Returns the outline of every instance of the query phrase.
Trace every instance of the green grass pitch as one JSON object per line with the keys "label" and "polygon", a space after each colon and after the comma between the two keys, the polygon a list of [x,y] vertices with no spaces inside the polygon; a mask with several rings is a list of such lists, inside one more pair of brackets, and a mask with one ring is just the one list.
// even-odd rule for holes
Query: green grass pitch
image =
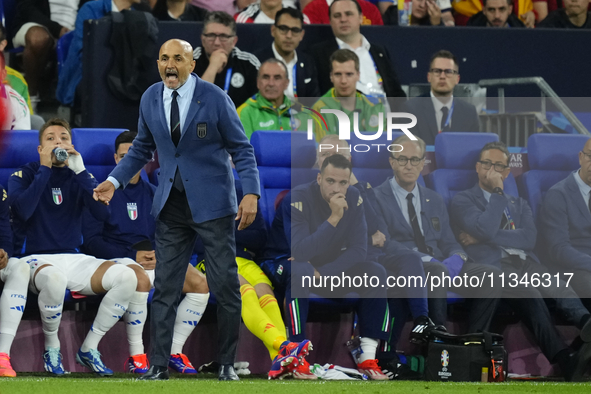
{"label": "green grass pitch", "polygon": [[80,373],[61,378],[48,377],[39,373],[29,374],[21,373],[16,379],[0,378],[0,394],[140,394],[195,393],[214,394],[221,393],[228,394],[257,393],[266,394],[283,392],[287,394],[336,393],[372,393],[404,394],[408,393],[437,394],[441,393],[450,394],[474,393],[479,394],[546,393],[590,393],[591,383],[537,382],[477,383],[452,383],[395,381],[389,382],[296,381],[291,379],[279,381],[269,381],[263,376],[253,376],[241,377],[241,382],[220,382],[211,375],[184,376],[172,375],[170,381],[158,382],[149,382],[137,381],[128,374],[118,374],[110,378],[96,378],[90,374]]}

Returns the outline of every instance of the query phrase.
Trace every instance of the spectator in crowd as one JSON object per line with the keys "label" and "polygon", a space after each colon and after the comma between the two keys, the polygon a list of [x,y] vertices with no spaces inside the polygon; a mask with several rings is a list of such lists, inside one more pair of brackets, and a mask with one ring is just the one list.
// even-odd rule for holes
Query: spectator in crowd
{"label": "spectator in crowd", "polygon": [[50,81],[54,78],[48,78],[47,66],[51,61],[55,67],[54,48],[57,40],[70,31],[74,29],[77,12],[88,0],[73,1],[63,0],[52,1],[50,6],[50,0],[18,0],[16,15],[13,25],[14,36],[12,42],[14,47],[24,47],[23,56],[23,66],[30,93],[33,109],[36,110],[36,105],[40,101],[39,92],[43,81]]}
{"label": "spectator in crowd", "polygon": [[[138,288],[131,300],[124,316],[130,351],[130,356],[127,362],[127,368],[129,372],[142,374],[148,371],[148,363],[144,348],[142,335],[147,316],[147,303],[149,292],[154,284],[156,261],[154,243],[155,220],[151,213],[152,203],[156,187],[142,179],[139,172],[131,180],[125,189],[116,191],[110,203],[109,215],[103,220],[98,220],[86,209],[84,213],[82,231],[83,239],[82,252],[99,258],[113,259],[133,269],[138,279]],[[209,290],[204,276],[189,263],[183,285],[184,297],[177,309],[169,367],[178,373],[193,374],[198,373],[183,352],[183,346],[204,313],[209,297]],[[137,133],[126,130],[116,138],[114,159],[117,164],[126,155]]]}
{"label": "spectator in crowd", "polygon": [[[544,354],[552,364],[557,362],[567,381],[580,381],[591,356],[591,316],[574,291],[564,280],[569,278],[561,276],[559,282],[551,281],[537,287],[525,284],[521,279],[525,277],[530,278],[534,275],[542,278],[550,275],[533,252],[537,231],[530,207],[524,199],[505,194],[503,182],[509,174],[509,152],[502,142],[489,142],[482,148],[475,167],[478,175],[478,183],[473,187],[454,196],[451,205],[451,216],[460,232],[458,238],[471,258],[488,265],[500,268],[507,278],[518,278],[509,286],[502,287],[503,295],[532,332]],[[581,329],[580,336],[585,344],[578,353],[571,354],[569,348],[559,335],[552,321],[545,299],[549,299],[556,303],[557,310],[563,313],[569,322]]]}
{"label": "spectator in crowd", "polygon": [[[303,13],[308,16],[311,24],[332,24],[330,15],[329,14],[329,10],[333,3],[339,0],[313,0],[303,8]],[[354,0],[357,2],[361,19],[361,24],[366,25],[384,25],[379,9],[369,1],[363,0]]]}
{"label": "spectator in crowd", "polygon": [[386,49],[379,45],[371,43],[359,32],[363,17],[359,3],[355,0],[335,0],[329,7],[331,28],[335,37],[329,40],[316,45],[311,50],[316,63],[321,94],[327,92],[332,86],[330,77],[331,73],[331,66],[330,55],[338,49],[349,49],[356,53],[359,58],[360,66],[360,74],[356,89],[368,96],[385,97],[407,97],[403,91]]}
{"label": "spectator in crowd", "polygon": [[[262,0],[251,4],[243,10],[235,15],[234,17],[237,23],[256,23],[273,24],[276,19],[276,14],[283,8],[292,8],[296,9],[294,4],[289,2],[283,2],[280,0]],[[309,24],[310,22],[307,16],[303,14],[303,23]]]}
{"label": "spectator in crowd", "polygon": [[[0,95],[9,99],[5,101],[6,110],[9,120],[7,123],[9,125],[9,129],[16,130],[31,130],[31,116],[25,99],[14,89],[8,84],[3,83],[0,87]],[[4,81],[7,77],[7,71],[5,67],[5,60],[4,53],[0,51],[0,81]]]}
{"label": "spectator in crowd", "polygon": [[[388,293],[389,310],[393,320],[390,335],[385,347],[381,346],[378,355],[379,363],[386,375],[393,379],[396,372],[400,372],[397,365],[396,346],[409,314],[413,317],[414,327],[411,333],[411,341],[415,343],[426,343],[430,330],[437,328],[428,317],[429,312],[427,298],[427,288],[420,286],[409,286],[403,288],[391,289]],[[388,274],[396,277],[403,276],[407,278],[412,277],[421,277],[425,280],[425,274],[420,256],[410,249],[394,255],[387,255],[384,250],[386,239],[387,228],[377,216],[375,196],[369,183],[358,179],[352,171],[350,181],[350,185],[358,190],[362,199],[368,231],[368,254],[377,257],[377,261],[385,267]],[[347,142],[339,139],[338,135],[326,135],[319,143],[317,155],[317,167],[321,168],[326,158],[336,154],[341,154],[351,162],[351,148]],[[441,326],[436,329],[445,331],[445,327]]]}
{"label": "spectator in crowd", "polygon": [[[267,349],[273,363],[268,375],[270,379],[280,379],[291,374],[295,379],[310,380],[317,379],[316,375],[310,372],[310,365],[304,358],[312,348],[312,344],[308,339],[297,343],[287,341],[285,326],[277,300],[274,295],[271,281],[254,261],[264,248],[267,238],[266,226],[261,211],[257,209],[256,218],[248,228],[238,231],[238,221],[236,225],[236,259],[242,304],[242,319],[249,331],[262,341]],[[198,238],[195,249],[200,260],[205,255],[202,240]],[[243,193],[241,184],[239,180],[234,180],[238,202],[242,200]],[[198,265],[205,273],[207,265],[207,260],[205,256]],[[299,361],[294,363],[293,355]]]}
{"label": "spectator in crowd", "polygon": [[282,61],[272,58],[264,62],[259,69],[257,80],[257,86],[259,90],[255,95],[249,99],[237,109],[238,115],[243,125],[246,136],[250,139],[253,132],[257,130],[281,130],[289,131],[306,130],[308,115],[302,112],[293,113],[292,109],[293,103],[284,93],[289,82],[287,75],[287,69]]}
{"label": "spectator in crowd", "polygon": [[91,19],[99,19],[113,12],[119,12],[123,10],[132,9],[141,11],[150,12],[150,8],[139,0],[96,0],[88,3],[81,7],[76,17],[76,21],[74,33],[66,59],[59,74],[56,96],[61,103],[67,105],[73,105],[77,88],[82,78],[82,61],[83,39],[83,26],[85,21]]}
{"label": "spectator in crowd", "polygon": [[591,29],[591,13],[588,9],[589,5],[589,0],[564,0],[564,8],[552,12],[542,21],[538,25],[538,27],[551,28],[582,29]]}
{"label": "spectator in crowd", "polygon": [[[506,3],[511,5],[513,14],[523,22],[526,27],[533,28],[536,22],[541,20],[536,14],[537,10],[544,8],[536,5],[538,3],[548,1],[546,0],[503,0],[501,5],[499,5],[495,8],[503,7],[507,7],[503,5]],[[461,26],[466,25],[470,18],[484,9],[484,5],[488,2],[485,0],[461,0],[453,2],[453,7],[455,11],[455,16],[456,24]],[[518,24],[514,22],[512,26]]]}
{"label": "spectator in crowd", "polygon": [[236,23],[230,15],[220,11],[207,13],[201,35],[202,45],[194,49],[193,56],[196,63],[194,72],[204,80],[213,83],[225,91],[237,107],[257,92],[257,75],[260,63],[256,56],[250,53],[242,51],[235,46],[238,40],[236,33]]}
{"label": "spectator in crowd", "polygon": [[[30,267],[31,290],[38,294],[38,301],[45,341],[45,350],[43,357],[45,370],[54,375],[60,376],[66,373],[63,366],[58,331],[62,315],[65,289],[85,295],[105,294],[90,330],[76,355],[76,361],[100,376],[109,376],[114,373],[103,364],[98,348],[99,342],[124,314],[137,286],[137,279],[133,270],[123,265],[78,253],[82,237],[81,228],[82,211],[85,206],[98,218],[104,218],[108,209],[92,199],[93,189],[98,183],[85,168],[82,157],[73,147],[70,125],[62,119],[50,119],[39,131],[39,162],[31,162],[21,167],[11,175],[8,182],[9,198],[15,237],[15,248]],[[55,152],[56,147],[65,150],[69,156],[66,161],[59,159]]]}
{"label": "spectator in crowd", "polygon": [[[0,377],[16,377],[16,373],[10,363],[10,350],[23,314],[26,302],[30,273],[29,265],[23,259],[13,258],[12,232],[10,224],[10,218],[9,203],[6,191],[0,184],[0,281],[4,282],[0,298],[0,314],[2,318],[0,322]],[[0,126],[2,126],[2,117],[0,113]]]}
{"label": "spectator in crowd", "polygon": [[160,21],[203,21],[208,10],[190,4],[189,0],[157,0],[152,11],[153,15]]}
{"label": "spectator in crowd", "polygon": [[[319,112],[323,109],[337,109],[344,112],[350,120],[351,130],[354,126],[354,115],[358,113],[358,131],[377,131],[380,126],[380,119],[383,127],[386,117],[385,110],[381,100],[367,96],[356,90],[360,76],[360,64],[359,59],[355,53],[348,49],[339,49],[330,56],[330,62],[331,66],[330,77],[333,87],[314,104],[312,108]],[[327,129],[325,129],[324,123],[315,123],[315,132],[316,140],[320,141],[326,134],[339,134],[339,119],[334,115],[324,115]]]}
{"label": "spectator in crowd", "polygon": [[427,74],[427,79],[431,86],[429,95],[411,99],[402,105],[402,111],[414,114],[417,118],[417,125],[410,130],[414,135],[424,140],[427,145],[434,145],[437,134],[444,131],[466,131],[475,132],[480,130],[478,116],[474,106],[462,100],[454,99],[453,93],[454,87],[460,82],[459,65],[454,55],[446,50],[440,50],[433,55],[430,62],[430,68]]}
{"label": "spectator in crowd", "polygon": [[216,1],[208,0],[191,0],[191,4],[208,10],[209,11],[222,11],[232,15],[241,10],[242,10],[252,3],[258,0],[214,0]]}
{"label": "spectator in crowd", "polygon": [[[9,66],[5,66],[7,76],[2,82],[11,86],[18,94],[24,98],[31,114],[35,113],[34,112],[31,103],[29,92],[28,85],[23,75]],[[6,48],[8,43],[7,39],[7,35],[5,27],[0,22],[0,52],[4,52],[5,48]]]}
{"label": "spectator in crowd", "polygon": [[270,58],[275,58],[284,62],[287,67],[289,82],[285,94],[292,100],[302,97],[303,98],[320,96],[318,85],[316,69],[312,58],[307,54],[297,50],[300,43],[304,37],[305,31],[303,28],[303,15],[299,10],[292,8],[284,8],[277,12],[274,25],[271,28],[271,34],[274,39],[272,44],[255,53],[261,62]]}
{"label": "spectator in crowd", "polygon": [[[451,229],[448,213],[442,197],[435,192],[418,184],[418,180],[424,165],[426,144],[419,138],[415,141],[404,135],[393,141],[389,162],[395,175],[374,189],[378,217],[383,219],[387,227],[384,249],[385,253],[395,255],[411,250],[421,259],[425,273],[440,277],[444,275],[452,278],[465,275],[469,276],[497,275],[499,271],[494,267],[487,267],[478,260],[469,260],[464,250],[457,242]],[[452,290],[471,299],[470,312],[468,316],[468,332],[476,332],[489,329],[502,289],[485,283],[482,288],[455,288]],[[436,325],[445,326],[447,318],[447,293],[448,289],[445,285],[438,288],[428,288],[429,316]],[[403,146],[400,150],[396,146]]]}
{"label": "spectator in crowd", "polygon": [[[359,275],[376,276],[381,281],[386,279],[385,269],[367,256],[367,227],[364,216],[364,202],[356,188],[350,187],[351,163],[341,155],[334,155],[325,159],[316,180],[295,188],[284,197],[276,213],[264,256],[290,275],[285,275],[287,324],[290,341],[302,341],[306,336],[306,324],[308,316],[310,284],[301,285],[303,280],[321,279],[328,276]],[[383,323],[389,321],[385,287],[356,287],[354,291],[351,285],[344,284],[333,290],[316,286],[313,291],[320,296],[329,298],[344,297],[350,291],[360,292],[360,299],[355,308],[358,314],[362,350],[357,361],[358,370],[374,380],[388,380],[377,363],[376,354],[379,339],[387,339],[389,326]],[[293,256],[293,261],[289,262],[286,256]]]}
{"label": "spectator in crowd", "polygon": [[541,246],[544,252],[544,262],[558,272],[570,272],[574,274],[571,281],[571,285],[580,297],[584,298],[583,302],[587,304],[591,298],[591,290],[589,286],[591,279],[591,204],[590,196],[591,188],[591,139],[589,139],[578,154],[579,158],[580,168],[552,187],[545,195],[539,217]]}
{"label": "spectator in crowd", "polygon": [[513,12],[513,7],[512,0],[483,0],[483,10],[473,15],[467,22],[467,26],[492,27],[497,27],[501,28],[510,27],[517,28],[525,27],[525,25]]}
{"label": "spectator in crowd", "polygon": [[410,20],[410,25],[437,26],[444,26],[442,15],[442,11],[441,9],[435,0],[412,0],[412,12]]}

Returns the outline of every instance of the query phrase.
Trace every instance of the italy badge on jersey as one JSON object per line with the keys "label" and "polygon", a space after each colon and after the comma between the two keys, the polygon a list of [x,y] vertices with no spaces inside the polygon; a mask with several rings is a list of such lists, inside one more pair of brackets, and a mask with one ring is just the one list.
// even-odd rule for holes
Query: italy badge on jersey
{"label": "italy badge on jersey", "polygon": [[60,188],[52,188],[52,194],[53,200],[56,205],[60,205],[63,201],[63,198],[62,193]]}
{"label": "italy badge on jersey", "polygon": [[136,203],[127,203],[127,209],[128,215],[131,220],[136,220],[138,216],[137,205]]}

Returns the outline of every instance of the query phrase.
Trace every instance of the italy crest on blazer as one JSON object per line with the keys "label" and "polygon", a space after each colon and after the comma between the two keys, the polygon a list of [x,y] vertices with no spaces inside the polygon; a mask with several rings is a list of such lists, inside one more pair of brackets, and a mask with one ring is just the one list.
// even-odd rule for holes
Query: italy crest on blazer
{"label": "italy crest on blazer", "polygon": [[197,136],[200,138],[205,138],[207,134],[207,123],[198,123],[197,126]]}

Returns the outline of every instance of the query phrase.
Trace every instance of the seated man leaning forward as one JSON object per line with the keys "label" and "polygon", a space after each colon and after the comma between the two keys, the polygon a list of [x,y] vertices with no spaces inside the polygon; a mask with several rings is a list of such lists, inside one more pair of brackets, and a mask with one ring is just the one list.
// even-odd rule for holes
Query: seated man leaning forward
{"label": "seated man leaning forward", "polygon": [[[580,381],[591,357],[591,315],[565,280],[569,278],[563,275],[555,279],[541,263],[533,251],[537,232],[531,209],[525,200],[505,193],[503,183],[509,174],[509,151],[502,142],[489,142],[481,149],[479,159],[475,165],[479,181],[472,188],[456,194],[452,200],[451,209],[452,216],[461,232],[458,236],[469,256],[483,263],[500,268],[503,272],[505,281],[495,284],[503,290],[503,296],[532,332],[543,353],[551,363],[558,363],[566,381]],[[545,301],[552,300],[558,310],[563,313],[568,321],[581,329],[580,337],[585,344],[578,352],[572,352],[557,332]],[[535,287],[535,277],[542,281]]]}
{"label": "seated man leaning forward", "polygon": [[[264,256],[283,271],[290,270],[291,278],[286,280],[286,321],[291,342],[304,340],[309,307],[310,292],[326,298],[347,298],[350,292],[358,293],[360,300],[356,305],[359,321],[362,351],[357,361],[358,370],[376,380],[388,380],[377,363],[376,356],[379,340],[386,340],[389,335],[389,320],[386,288],[379,285],[386,283],[386,271],[381,265],[367,256],[368,238],[362,198],[356,188],[349,186],[351,174],[351,162],[341,155],[337,154],[326,158],[316,181],[296,187],[284,197],[276,214]],[[352,278],[363,279],[364,276],[378,282],[377,287],[367,283],[361,287],[353,285]]]}
{"label": "seated man leaning forward", "polygon": [[[107,213],[106,207],[93,200],[92,193],[98,182],[86,170],[81,156],[73,147],[70,125],[62,119],[50,119],[39,131],[39,162],[31,162],[21,167],[10,176],[8,185],[15,238],[15,251],[26,260],[30,267],[30,290],[39,295],[38,300],[45,340],[45,349],[43,356],[45,370],[54,375],[62,375],[66,373],[63,366],[58,331],[62,315],[65,289],[85,295],[105,294],[90,330],[76,355],[76,361],[101,376],[110,376],[114,372],[104,365],[97,347],[103,337],[124,314],[137,286],[137,278],[133,270],[123,265],[86,255],[78,252],[82,238],[81,227],[82,210],[85,206],[98,218],[104,220]],[[64,150],[70,156],[66,160],[62,155]]]}

